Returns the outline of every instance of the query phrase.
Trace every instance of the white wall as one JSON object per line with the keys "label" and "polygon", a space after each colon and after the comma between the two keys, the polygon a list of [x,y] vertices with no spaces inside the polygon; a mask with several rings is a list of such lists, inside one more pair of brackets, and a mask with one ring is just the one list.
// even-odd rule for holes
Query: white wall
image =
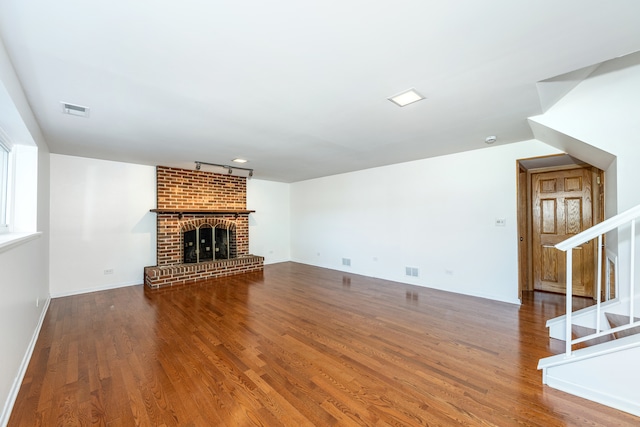
{"label": "white wall", "polygon": [[249,249],[252,254],[265,256],[265,264],[290,261],[290,185],[283,183],[250,179],[247,183],[247,209],[257,211],[249,215]]}
{"label": "white wall", "polygon": [[4,406],[5,402],[10,398],[15,399],[26,364],[25,356],[35,341],[39,320],[48,301],[46,262],[47,256],[46,238],[37,234],[34,238],[0,253],[0,292],[2,296],[0,300],[0,360],[0,405]]}
{"label": "white wall", "polygon": [[640,113],[640,53],[636,53],[603,64],[587,79],[579,85],[546,113],[531,119],[537,122],[612,154],[617,157],[617,202],[620,213],[640,203],[640,193],[637,188],[640,181]]}
{"label": "white wall", "polygon": [[[386,279],[511,302],[518,302],[516,202],[516,159],[558,153],[556,149],[535,140],[523,142],[301,182],[291,184],[291,203],[292,257],[294,261]],[[406,276],[405,266],[419,268],[419,278]],[[500,218],[506,219],[506,227],[496,227],[495,221]],[[343,257],[351,260],[350,268],[343,265]]]}
{"label": "white wall", "polygon": [[[53,297],[68,295],[143,283],[143,270],[145,266],[156,265],[156,214],[148,211],[156,207],[155,167],[61,155],[51,154],[51,249],[50,290]],[[105,270],[112,270],[112,274],[105,274]]]}
{"label": "white wall", "polygon": [[[36,207],[32,202],[31,209],[37,209],[35,227],[40,233],[21,243],[0,248],[0,342],[0,426],[5,424],[19,388],[48,300],[48,277],[49,259],[48,255],[49,191],[49,155],[48,148],[22,90],[2,43],[0,41],[0,94],[1,112],[0,123],[7,134],[18,144],[28,142],[37,146],[37,164],[29,163],[29,172],[37,178],[37,184],[25,186],[38,194],[29,196],[38,202]],[[33,231],[33,211],[21,226]],[[21,194],[21,201],[26,198]]]}

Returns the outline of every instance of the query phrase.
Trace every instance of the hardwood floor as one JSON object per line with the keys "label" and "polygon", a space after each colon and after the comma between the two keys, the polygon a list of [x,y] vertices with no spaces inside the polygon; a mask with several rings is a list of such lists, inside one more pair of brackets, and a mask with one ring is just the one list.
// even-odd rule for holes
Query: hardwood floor
{"label": "hardwood floor", "polygon": [[452,426],[613,426],[640,425],[639,418],[542,386],[540,372],[535,369],[539,358],[553,354],[557,345],[547,337],[544,320],[563,312],[564,297],[548,294],[526,294],[522,307],[291,263],[267,265],[264,272],[213,280],[199,285],[152,292],[137,286],[52,300],[30,364],[9,421],[9,426],[334,426]]}

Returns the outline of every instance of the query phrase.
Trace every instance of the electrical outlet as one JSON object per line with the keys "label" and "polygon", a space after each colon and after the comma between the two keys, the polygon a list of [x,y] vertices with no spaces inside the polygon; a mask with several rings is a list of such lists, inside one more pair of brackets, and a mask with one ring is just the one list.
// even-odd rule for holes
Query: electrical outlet
{"label": "electrical outlet", "polygon": [[496,218],[495,222],[495,226],[500,227],[505,227],[506,225],[506,218]]}
{"label": "electrical outlet", "polygon": [[351,259],[347,258],[342,258],[342,265],[345,266],[351,266]]}
{"label": "electrical outlet", "polygon": [[114,273],[114,270],[112,269],[105,269],[104,271],[104,275],[110,275]]}

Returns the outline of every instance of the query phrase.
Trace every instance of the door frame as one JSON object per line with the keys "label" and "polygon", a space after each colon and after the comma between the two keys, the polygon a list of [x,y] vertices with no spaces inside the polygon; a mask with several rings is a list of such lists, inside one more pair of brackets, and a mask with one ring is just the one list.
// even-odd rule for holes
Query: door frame
{"label": "door frame", "polygon": [[[566,170],[581,168],[590,168],[592,172],[592,193],[593,225],[604,220],[604,172],[596,167],[565,154],[552,155],[516,160],[517,208],[517,219],[518,271],[518,297],[522,300],[522,291],[533,291],[533,258],[532,235],[533,231],[532,216],[532,175],[536,173]],[[597,258],[597,247],[595,253]]]}

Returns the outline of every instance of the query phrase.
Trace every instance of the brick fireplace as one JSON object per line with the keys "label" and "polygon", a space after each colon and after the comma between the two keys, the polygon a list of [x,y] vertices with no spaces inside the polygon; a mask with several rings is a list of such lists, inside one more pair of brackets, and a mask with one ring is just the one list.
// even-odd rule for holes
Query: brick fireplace
{"label": "brick fireplace", "polygon": [[[211,278],[263,270],[264,257],[249,254],[249,230],[248,221],[251,211],[246,209],[246,178],[224,174],[157,166],[157,208],[150,211],[157,213],[157,265],[144,268],[144,282],[149,288],[156,289],[163,287],[188,284]],[[209,256],[197,259],[212,258],[202,262],[185,263],[185,250],[192,250],[193,238],[185,244],[185,233],[195,230],[212,231],[216,236],[216,230],[223,230],[224,244],[203,239],[196,242]]]}

